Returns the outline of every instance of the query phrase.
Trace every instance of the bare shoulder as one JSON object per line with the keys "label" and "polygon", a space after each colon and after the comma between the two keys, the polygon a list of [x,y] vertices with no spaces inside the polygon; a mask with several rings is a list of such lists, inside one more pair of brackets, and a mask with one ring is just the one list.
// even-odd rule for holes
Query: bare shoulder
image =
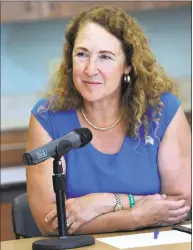
{"label": "bare shoulder", "polygon": [[34,116],[35,115],[31,114],[28,131],[27,146],[27,150],[31,150],[36,147],[40,146],[51,141],[53,139],[50,136],[38,121]]}
{"label": "bare shoulder", "polygon": [[162,141],[160,142],[160,146],[159,153],[160,157],[164,157],[166,153],[167,149],[169,151],[168,152],[182,155],[186,155],[190,152],[191,148],[191,134],[190,127],[189,125],[182,106],[180,105],[176,113],[167,128],[164,134]]}
{"label": "bare shoulder", "polygon": [[[166,131],[166,135],[170,133],[171,133],[174,128],[178,129],[179,128],[183,129],[182,133],[183,132],[188,133],[190,136],[190,127],[187,120],[184,110],[182,106],[183,105],[180,105],[170,124],[169,125],[167,130]],[[180,132],[179,130],[178,132]]]}

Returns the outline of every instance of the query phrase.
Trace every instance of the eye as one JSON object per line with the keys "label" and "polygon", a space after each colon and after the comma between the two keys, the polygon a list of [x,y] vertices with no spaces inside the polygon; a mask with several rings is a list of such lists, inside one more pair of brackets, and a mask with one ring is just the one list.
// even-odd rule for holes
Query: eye
{"label": "eye", "polygon": [[103,59],[111,60],[113,59],[109,56],[105,55],[101,55],[100,58]]}
{"label": "eye", "polygon": [[87,54],[83,52],[79,52],[75,55],[78,57],[82,57],[83,58],[88,57],[88,54]]}

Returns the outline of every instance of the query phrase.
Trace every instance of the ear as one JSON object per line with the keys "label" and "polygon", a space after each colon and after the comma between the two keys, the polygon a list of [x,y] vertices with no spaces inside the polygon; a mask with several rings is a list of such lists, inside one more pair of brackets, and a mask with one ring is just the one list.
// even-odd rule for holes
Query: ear
{"label": "ear", "polygon": [[131,70],[131,66],[126,66],[124,72],[127,76]]}

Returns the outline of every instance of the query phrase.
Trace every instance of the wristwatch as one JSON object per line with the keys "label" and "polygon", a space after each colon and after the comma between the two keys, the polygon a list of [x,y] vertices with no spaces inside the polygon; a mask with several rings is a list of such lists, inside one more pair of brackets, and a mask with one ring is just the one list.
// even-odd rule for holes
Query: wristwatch
{"label": "wristwatch", "polygon": [[115,196],[116,204],[114,208],[115,213],[117,211],[119,211],[123,209],[123,205],[119,195],[118,194],[114,194]]}

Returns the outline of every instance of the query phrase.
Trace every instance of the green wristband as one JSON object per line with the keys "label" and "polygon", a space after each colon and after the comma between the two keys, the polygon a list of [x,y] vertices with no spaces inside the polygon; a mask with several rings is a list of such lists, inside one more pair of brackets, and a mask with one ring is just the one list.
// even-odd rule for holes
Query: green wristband
{"label": "green wristband", "polygon": [[130,204],[130,208],[134,207],[135,203],[134,196],[130,194],[128,194]]}

